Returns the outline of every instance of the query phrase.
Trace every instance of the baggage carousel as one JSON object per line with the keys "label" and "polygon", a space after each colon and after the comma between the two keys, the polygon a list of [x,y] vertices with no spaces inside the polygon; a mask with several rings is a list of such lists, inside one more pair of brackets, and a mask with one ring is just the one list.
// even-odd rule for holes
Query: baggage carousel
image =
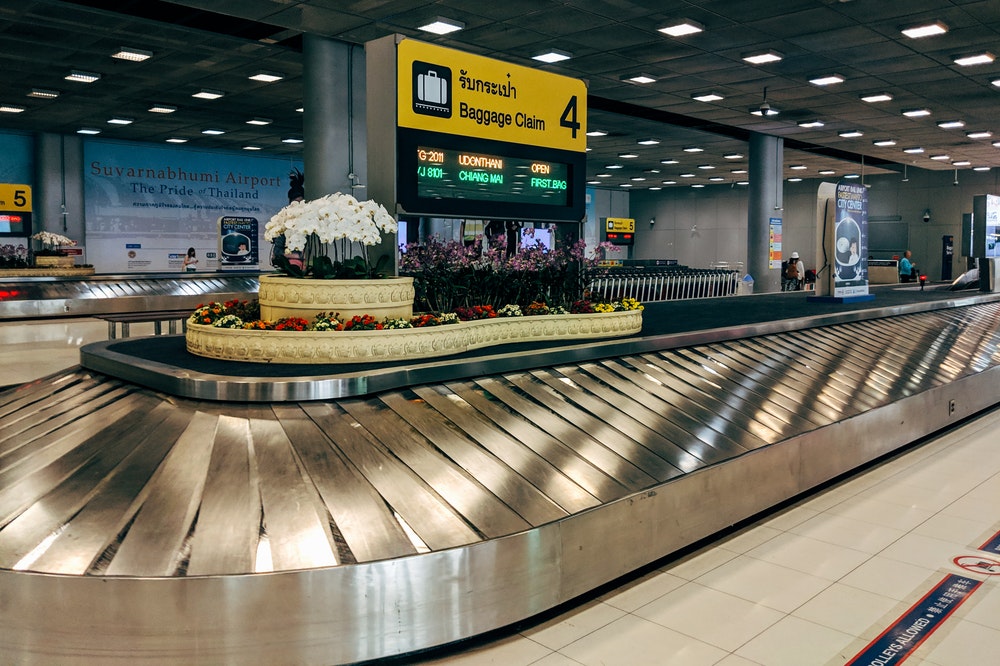
{"label": "baggage carousel", "polygon": [[482,634],[535,616],[879,457],[1000,402],[1000,297],[892,288],[860,308],[806,303],[803,293],[776,294],[649,305],[641,336],[611,343],[518,345],[415,364],[337,368],[214,363],[186,356],[180,336],[91,344],[81,353],[82,366],[0,393],[0,652],[13,662],[343,664],[408,654]]}

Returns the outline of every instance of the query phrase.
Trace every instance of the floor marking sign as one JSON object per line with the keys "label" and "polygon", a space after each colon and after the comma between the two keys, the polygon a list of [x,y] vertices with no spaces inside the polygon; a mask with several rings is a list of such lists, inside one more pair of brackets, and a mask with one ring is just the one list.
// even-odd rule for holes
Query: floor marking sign
{"label": "floor marking sign", "polygon": [[987,541],[979,547],[979,550],[1000,555],[1000,532],[997,532]]}
{"label": "floor marking sign", "polygon": [[974,555],[970,556],[958,556],[953,559],[954,564],[961,568],[974,573],[985,575],[1000,575],[1000,561],[987,557]]}

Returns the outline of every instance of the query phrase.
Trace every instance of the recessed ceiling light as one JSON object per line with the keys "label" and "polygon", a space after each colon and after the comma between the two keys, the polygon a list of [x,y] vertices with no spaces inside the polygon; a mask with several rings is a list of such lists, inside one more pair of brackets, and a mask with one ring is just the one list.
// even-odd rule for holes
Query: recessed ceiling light
{"label": "recessed ceiling light", "polygon": [[202,134],[211,135],[221,135],[225,133],[225,131],[220,129],[211,128],[202,130]]}
{"label": "recessed ceiling light", "polygon": [[828,170],[822,170],[818,172],[821,175],[827,176],[836,174],[836,171],[827,169]]}
{"label": "recessed ceiling light", "polygon": [[870,103],[874,103],[890,101],[894,98],[890,93],[883,92],[881,93],[875,93],[861,96],[860,99],[865,102]]}
{"label": "recessed ceiling light", "polygon": [[765,52],[745,55],[742,59],[747,62],[753,64],[763,64],[775,62],[782,60],[783,56],[778,51],[770,50]]}
{"label": "recessed ceiling light", "polygon": [[749,172],[745,169],[735,169],[730,172],[733,174],[745,174]]}
{"label": "recessed ceiling light", "polygon": [[134,118],[120,117],[113,117],[108,120],[108,124],[123,125],[128,125],[134,122]]}
{"label": "recessed ceiling light", "polygon": [[860,177],[859,174],[851,173],[853,174],[847,174],[843,177],[846,179],[856,179]]}
{"label": "recessed ceiling light", "polygon": [[704,149],[700,147],[690,146],[683,148],[684,153],[685,152],[694,153],[698,152],[702,152],[705,150]]}
{"label": "recessed ceiling light", "polygon": [[590,152],[594,149],[592,147],[588,146],[585,148],[585,152]]}
{"label": "recessed ceiling light", "polygon": [[995,141],[991,144],[995,147],[1000,148],[1000,141]]}
{"label": "recessed ceiling light", "polygon": [[304,111],[304,107],[299,106],[294,110],[299,113],[303,113]]}
{"label": "recessed ceiling light", "polygon": [[677,184],[677,181],[673,180],[666,180],[662,181],[663,186],[664,185],[672,185]]}
{"label": "recessed ceiling light", "polygon": [[988,166],[976,166],[978,167],[973,167],[973,170],[981,172],[986,171],[988,171],[992,168]]}
{"label": "recessed ceiling light", "polygon": [[555,49],[551,49],[549,50],[532,56],[533,59],[549,64],[566,60],[571,58],[572,54],[566,51]]}
{"label": "recessed ceiling light", "polygon": [[668,165],[678,164],[679,162],[678,160],[669,158],[665,158],[667,159],[661,159],[660,162],[661,164]]}
{"label": "recessed ceiling light", "polygon": [[791,165],[789,168],[792,170],[803,170],[807,169],[807,165],[798,164],[796,165]]}
{"label": "recessed ceiling light", "polygon": [[863,132],[859,130],[848,130],[837,133],[839,137],[846,138],[855,138],[863,136]]}
{"label": "recessed ceiling light", "polygon": [[618,164],[609,164],[604,166],[607,169],[620,169],[624,168],[624,165]]}
{"label": "recessed ceiling light", "polygon": [[465,25],[463,22],[439,16],[433,20],[425,24],[417,27],[419,30],[439,35],[443,35],[464,29]]}
{"label": "recessed ceiling light", "polygon": [[992,131],[975,131],[966,133],[967,138],[972,139],[979,139],[990,138],[992,135]]}
{"label": "recessed ceiling light", "polygon": [[723,155],[724,159],[732,160],[741,159],[745,156],[740,153],[729,153]]}
{"label": "recessed ceiling light", "polygon": [[245,122],[248,124],[259,126],[263,126],[271,124],[273,121],[273,119],[256,117]]}
{"label": "recessed ceiling light", "polygon": [[200,99],[212,100],[217,99],[223,97],[225,93],[221,91],[209,89],[203,89],[191,96]]}
{"label": "recessed ceiling light", "polygon": [[595,175],[598,178],[608,178],[612,176],[612,174],[606,173],[600,173]]}
{"label": "recessed ceiling light", "polygon": [[942,121],[937,124],[939,128],[948,129],[956,128],[960,128],[965,126],[965,122],[961,120],[954,120]]}
{"label": "recessed ceiling light", "polygon": [[694,184],[690,187],[695,188],[703,188],[706,186],[703,184]]}
{"label": "recessed ceiling light", "polygon": [[950,160],[950,155],[944,154],[940,154],[936,155],[929,156],[931,160],[940,161],[946,161]]}
{"label": "recessed ceiling light", "polygon": [[56,90],[32,88],[31,92],[26,96],[30,97],[44,99],[52,99],[57,98],[60,94],[60,92]]}
{"label": "recessed ceiling light", "polygon": [[937,35],[946,33],[948,29],[947,25],[940,21],[936,21],[929,24],[922,24],[909,27],[901,30],[902,34],[910,38],[914,39]]}
{"label": "recessed ceiling light", "polygon": [[619,153],[617,157],[624,159],[632,159],[640,157],[637,153],[629,152],[625,152],[623,153]]}
{"label": "recessed ceiling light", "polygon": [[794,178],[789,178],[788,177],[787,182],[802,182],[803,179],[799,177],[792,177]]}
{"label": "recessed ceiling light", "polygon": [[247,145],[242,147],[243,150],[253,151],[257,151],[262,150],[260,146],[251,145]]}
{"label": "recessed ceiling light", "polygon": [[710,181],[715,182],[721,182],[725,180],[725,178],[720,176],[717,176],[709,178]]}
{"label": "recessed ceiling light", "polygon": [[168,105],[159,104],[155,104],[148,108],[148,112],[163,114],[168,114],[177,111],[177,107]]}
{"label": "recessed ceiling light", "polygon": [[912,118],[923,117],[927,116],[931,114],[930,110],[926,108],[915,108],[911,109],[906,109],[902,111],[902,115]]}
{"label": "recessed ceiling light", "polygon": [[624,81],[630,81],[639,84],[647,84],[655,82],[657,80],[655,76],[644,73],[636,73],[638,74],[624,75],[619,78]]}
{"label": "recessed ceiling light", "polygon": [[692,178],[696,176],[694,173],[683,173],[679,175],[682,178]]}
{"label": "recessed ceiling light", "polygon": [[825,86],[844,82],[845,78],[841,75],[837,74],[830,74],[811,79],[808,81],[812,84],[819,86]]}
{"label": "recessed ceiling light", "polygon": [[991,63],[995,60],[995,56],[991,53],[985,51],[984,53],[974,54],[957,58],[954,61],[955,64],[961,66],[971,66]]}
{"label": "recessed ceiling light", "polygon": [[920,154],[924,152],[924,149],[921,147],[909,147],[903,149],[903,152],[910,154]]}
{"label": "recessed ceiling light", "polygon": [[619,186],[623,188],[630,188],[634,186],[630,183],[623,183],[619,185]]}
{"label": "recessed ceiling light", "polygon": [[798,123],[799,126],[805,128],[816,128],[823,127],[824,123],[817,119],[816,120],[804,121]]}
{"label": "recessed ceiling light", "polygon": [[292,144],[298,144],[303,143],[304,139],[297,137],[288,137],[281,139],[281,143]]}
{"label": "recessed ceiling light", "polygon": [[166,142],[171,143],[180,144],[187,143],[188,139],[176,137],[173,137],[166,139]]}
{"label": "recessed ceiling light", "polygon": [[662,171],[659,169],[645,169],[644,168],[643,173],[654,174],[658,174]]}
{"label": "recessed ceiling light", "polygon": [[126,47],[120,47],[116,52],[111,54],[112,59],[113,58],[135,62],[140,62],[149,59],[154,54],[150,51]]}
{"label": "recessed ceiling light", "polygon": [[92,135],[96,135],[101,133],[101,130],[94,128],[88,128],[84,127],[77,130],[77,134]]}
{"label": "recessed ceiling light", "polygon": [[698,168],[704,170],[711,170],[717,168],[713,165],[709,164],[705,164],[703,165],[699,165]]}
{"label": "recessed ceiling light", "polygon": [[881,147],[885,147],[892,146],[896,145],[897,141],[890,139],[881,139],[879,140],[874,140],[873,145]]}
{"label": "recessed ceiling light", "polygon": [[749,185],[749,181],[744,180],[742,181],[738,181],[735,183],[736,185],[745,186]]}
{"label": "recessed ceiling light", "polygon": [[601,184],[601,181],[595,180],[589,180],[591,181],[586,181],[588,185],[597,185]]}
{"label": "recessed ceiling light", "polygon": [[958,161],[952,162],[953,166],[960,167],[967,166],[971,165],[971,162],[966,160],[962,160]]}
{"label": "recessed ceiling light", "polygon": [[646,178],[641,176],[634,176],[630,178],[631,181],[636,182],[641,182],[646,180]]}
{"label": "recessed ceiling light", "polygon": [[100,79],[102,76],[98,73],[76,70],[72,70],[70,74],[64,77],[64,80],[85,83],[91,83]]}
{"label": "recessed ceiling light", "polygon": [[25,111],[26,107],[18,105],[6,104],[0,104],[0,112],[7,113],[21,113]]}
{"label": "recessed ceiling light", "polygon": [[282,74],[277,72],[261,71],[248,77],[251,80],[268,83],[272,83],[281,80],[286,77]]}
{"label": "recessed ceiling light", "polygon": [[636,140],[638,145],[657,145],[661,142],[657,139],[653,138],[647,138],[643,139]]}
{"label": "recessed ceiling light", "polygon": [[702,102],[710,102],[723,100],[724,96],[716,92],[705,92],[703,93],[696,93],[691,95],[692,99]]}
{"label": "recessed ceiling light", "polygon": [[669,22],[664,26],[658,29],[660,32],[673,37],[678,37],[698,33],[704,31],[704,26],[697,22],[687,19],[676,19]]}
{"label": "recessed ceiling light", "polygon": [[586,132],[586,136],[596,137],[607,136],[608,132],[604,130],[597,129],[593,129]]}
{"label": "recessed ceiling light", "polygon": [[658,186],[652,186],[648,188],[648,190],[653,191],[658,191],[662,190],[662,188]]}

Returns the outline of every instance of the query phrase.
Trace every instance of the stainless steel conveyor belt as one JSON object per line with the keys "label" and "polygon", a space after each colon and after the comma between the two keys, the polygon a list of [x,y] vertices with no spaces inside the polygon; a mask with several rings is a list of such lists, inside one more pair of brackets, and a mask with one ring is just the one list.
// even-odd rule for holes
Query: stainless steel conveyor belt
{"label": "stainless steel conveyor belt", "polygon": [[686,346],[404,387],[362,397],[263,404],[205,402],[161,393],[81,368],[0,395],[0,627],[0,653],[32,659],[74,659],[79,663],[134,663],[145,659],[270,663],[344,663],[405,653],[465,638],[533,616],[951,423],[1000,401],[1000,302],[993,302],[721,341],[690,341]]}

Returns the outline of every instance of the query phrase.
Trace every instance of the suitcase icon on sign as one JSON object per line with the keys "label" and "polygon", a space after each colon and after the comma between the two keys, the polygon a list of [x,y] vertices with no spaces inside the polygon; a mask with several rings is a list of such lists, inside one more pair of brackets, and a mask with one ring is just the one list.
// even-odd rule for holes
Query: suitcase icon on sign
{"label": "suitcase icon on sign", "polygon": [[449,90],[451,86],[451,68],[419,61],[414,61],[412,70],[413,90],[413,112],[421,114],[449,118],[452,112]]}

